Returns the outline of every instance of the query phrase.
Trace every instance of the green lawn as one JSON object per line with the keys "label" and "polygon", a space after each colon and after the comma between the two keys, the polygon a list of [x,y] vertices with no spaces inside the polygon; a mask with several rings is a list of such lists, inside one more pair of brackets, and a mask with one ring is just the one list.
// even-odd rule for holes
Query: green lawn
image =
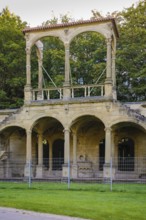
{"label": "green lawn", "polygon": [[85,218],[100,220],[146,220],[146,185],[129,185],[125,186],[121,185],[113,185],[113,192],[110,192],[108,183],[103,185],[97,184],[71,184],[70,190],[67,189],[67,184],[63,183],[33,183],[31,188],[29,189],[27,183],[22,183],[0,182],[0,206],[7,207],[14,207],[20,209],[31,210],[41,212],[58,214],[71,216]]}

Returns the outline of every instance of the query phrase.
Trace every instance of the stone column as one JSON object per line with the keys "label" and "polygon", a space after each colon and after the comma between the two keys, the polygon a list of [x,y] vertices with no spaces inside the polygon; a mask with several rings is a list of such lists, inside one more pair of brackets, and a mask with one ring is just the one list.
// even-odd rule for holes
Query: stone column
{"label": "stone column", "polygon": [[70,86],[70,63],[69,54],[70,56],[69,47],[70,47],[69,43],[65,43],[65,79],[64,83],[63,98],[65,99],[69,99],[71,95]]}
{"label": "stone column", "polygon": [[26,50],[26,84],[24,89],[25,103],[30,103],[30,102],[32,99],[32,95],[31,80],[31,58],[30,60],[31,54],[31,48],[27,47]]}
{"label": "stone column", "polygon": [[115,48],[113,48],[112,53],[112,73],[113,87],[113,97],[116,101],[117,100],[117,96],[116,85],[116,74],[115,65],[116,53],[115,55],[116,51],[115,53]]}
{"label": "stone column", "polygon": [[77,136],[76,132],[73,132],[73,159],[72,172],[72,176],[73,178],[77,178],[77,170],[78,172],[77,165]]}
{"label": "stone column", "polygon": [[33,174],[31,173],[30,172],[30,166],[32,163],[32,132],[29,128],[29,130],[26,130],[26,162],[24,174],[25,177],[28,177]]}
{"label": "stone column", "polygon": [[111,68],[112,64],[111,66],[112,62],[111,64],[112,57],[111,42],[112,41],[111,38],[108,38],[107,41],[107,65],[106,76],[106,80],[111,81],[112,79],[112,73]]}
{"label": "stone column", "polygon": [[42,70],[42,60],[40,57],[38,60],[38,89],[41,90],[42,90],[42,83],[43,79]]}
{"label": "stone column", "polygon": [[76,132],[73,132],[73,164],[76,165],[77,161],[77,136]]}
{"label": "stone column", "polygon": [[37,100],[43,100],[44,99],[43,94],[42,87],[43,89],[43,80],[42,65],[43,53],[41,48],[38,48],[37,52],[38,60],[38,91],[39,89],[37,96]]}
{"label": "stone column", "polygon": [[112,55],[111,44],[112,40],[111,38],[107,38],[107,54],[106,69],[106,73],[105,88],[105,96],[112,96]]}
{"label": "stone column", "polygon": [[41,178],[43,177],[43,137],[42,133],[38,133],[38,163],[36,171],[36,177]]}
{"label": "stone column", "polygon": [[115,179],[115,174],[116,170],[115,165],[116,161],[115,163],[115,142],[114,138],[115,136],[115,132],[112,132],[111,139],[111,153],[112,167],[112,178]]}
{"label": "stone column", "polygon": [[69,128],[65,128],[64,131],[64,141],[65,139],[64,146],[64,158],[63,173],[63,177],[68,177],[68,167],[70,163],[70,132]]}
{"label": "stone column", "polygon": [[109,178],[110,180],[111,172],[110,168],[111,154],[111,129],[110,127],[106,127],[105,130],[105,157],[104,172],[104,178],[108,180]]}
{"label": "stone column", "polygon": [[32,86],[31,85],[31,48],[27,47],[26,50],[26,85]]}

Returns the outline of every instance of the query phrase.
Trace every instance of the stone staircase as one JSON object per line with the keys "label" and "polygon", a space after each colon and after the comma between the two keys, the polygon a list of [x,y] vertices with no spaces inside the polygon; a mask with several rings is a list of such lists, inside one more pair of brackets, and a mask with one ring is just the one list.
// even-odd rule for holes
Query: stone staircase
{"label": "stone staircase", "polygon": [[120,113],[121,113],[125,114],[131,118],[135,119],[138,124],[138,122],[145,123],[146,123],[146,117],[140,113],[140,110],[131,109],[130,107],[125,104],[122,103],[118,101],[114,102],[114,103],[118,108]]}
{"label": "stone staircase", "polygon": [[4,120],[0,122],[0,126],[6,125],[7,124],[12,121],[15,121],[16,117],[23,111],[24,107],[23,106],[21,107],[20,108],[15,110],[6,117],[5,118]]}

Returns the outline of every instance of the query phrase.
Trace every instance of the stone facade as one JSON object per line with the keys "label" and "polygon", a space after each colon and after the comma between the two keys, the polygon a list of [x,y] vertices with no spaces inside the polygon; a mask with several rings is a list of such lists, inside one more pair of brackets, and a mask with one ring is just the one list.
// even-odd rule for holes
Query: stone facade
{"label": "stone facade", "polygon": [[[29,28],[24,30],[26,41],[26,74],[27,78],[24,90],[25,97],[24,100],[24,106],[17,110],[6,111],[0,111],[0,168],[0,175],[2,178],[25,177],[29,176],[29,166],[30,160],[33,165],[32,176],[35,178],[68,177],[68,167],[70,167],[70,174],[72,178],[107,178],[111,175],[110,170],[111,158],[113,158],[113,178],[118,178],[118,175],[124,175],[123,172],[128,172],[134,178],[138,178],[143,174],[142,170],[145,170],[146,166],[144,159],[137,161],[136,158],[146,158],[146,103],[127,103],[123,104],[118,101],[116,95],[115,57],[116,51],[116,40],[118,37],[118,31],[114,19],[110,18],[101,19],[43,27]],[[84,85],[72,86],[70,81],[69,66],[69,47],[73,38],[79,34],[88,31],[92,31],[100,33],[105,37],[107,44],[107,54],[106,79],[104,85]],[[47,92],[47,98],[44,98],[44,91],[42,84],[43,45],[40,39],[46,36],[58,36],[64,44],[65,52],[65,74],[63,88],[48,88],[45,92]],[[36,44],[38,61],[38,88],[33,90],[31,84],[31,47]],[[80,97],[76,98],[74,94],[77,88],[84,90],[84,97]],[[56,99],[51,99],[49,92],[59,90],[59,97]],[[122,168],[123,160],[131,161],[130,168]],[[92,95],[92,88],[98,88],[101,90],[100,95]],[[137,162],[141,170],[136,169]],[[21,163],[21,166],[17,166]]]}

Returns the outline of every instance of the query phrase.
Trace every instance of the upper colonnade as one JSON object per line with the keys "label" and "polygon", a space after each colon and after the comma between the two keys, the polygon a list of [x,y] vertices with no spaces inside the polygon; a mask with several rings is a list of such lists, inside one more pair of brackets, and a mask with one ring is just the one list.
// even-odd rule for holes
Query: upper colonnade
{"label": "upper colonnade", "polygon": [[105,37],[106,42],[107,46],[106,67],[106,79],[104,85],[104,96],[116,99],[116,84],[115,65],[116,43],[116,39],[119,37],[118,32],[116,24],[114,19],[110,17],[106,17],[108,18],[104,18],[82,21],[45,26],[35,27],[32,28],[28,27],[22,31],[25,35],[26,43],[26,75],[27,81],[26,79],[25,94],[25,103],[30,103],[33,99],[32,95],[31,80],[31,49],[33,45],[37,45],[38,67],[38,88],[40,92],[42,88],[42,74],[43,52],[43,45],[41,41],[40,42],[41,38],[51,36],[57,37],[63,42],[65,50],[65,74],[63,88],[63,98],[68,100],[71,96],[70,81],[70,62],[69,58],[70,54],[70,45],[73,39],[78,35],[84,32],[95,32],[99,33]]}

